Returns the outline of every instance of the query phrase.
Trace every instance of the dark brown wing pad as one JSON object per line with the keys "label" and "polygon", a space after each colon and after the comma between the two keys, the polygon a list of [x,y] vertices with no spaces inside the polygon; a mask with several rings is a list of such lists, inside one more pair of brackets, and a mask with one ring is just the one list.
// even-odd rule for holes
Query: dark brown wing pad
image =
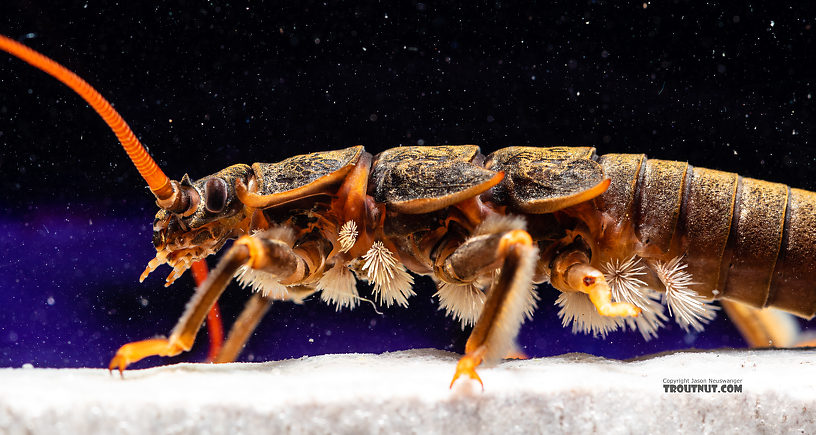
{"label": "dark brown wing pad", "polygon": [[609,183],[600,164],[595,161],[595,149],[590,147],[557,147],[549,148],[527,147],[510,147],[496,151],[487,157],[486,168],[495,171],[505,171],[506,178],[495,188],[493,195],[494,201],[522,212],[539,214],[553,212],[592,199],[605,191]]}
{"label": "dark brown wing pad", "polygon": [[267,208],[309,196],[330,192],[330,187],[340,184],[347,174],[352,170],[364,151],[362,145],[339,150],[327,151],[295,156],[277,163],[253,163],[252,168],[256,178],[256,191],[250,191],[247,186],[240,182],[236,184],[236,192],[240,200],[248,206],[256,208]]}
{"label": "dark brown wing pad", "polygon": [[408,214],[416,214],[432,212],[481,194],[500,182],[503,177],[502,173],[486,169],[479,164],[481,157],[478,146],[472,145],[457,146],[409,147],[393,148],[376,156],[371,177],[369,190],[377,202],[386,203],[389,209]]}

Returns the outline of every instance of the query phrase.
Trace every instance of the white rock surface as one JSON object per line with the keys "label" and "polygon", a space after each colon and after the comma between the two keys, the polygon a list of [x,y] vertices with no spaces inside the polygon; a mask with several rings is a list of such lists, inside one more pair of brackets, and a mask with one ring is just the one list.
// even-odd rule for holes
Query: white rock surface
{"label": "white rock surface", "polygon": [[[243,363],[219,365],[185,364],[125,372],[125,380],[99,369],[0,369],[0,433],[20,434],[85,433],[175,433],[384,433],[654,433],[661,432],[712,433],[746,431],[750,433],[816,433],[816,350],[682,352],[624,362],[577,354],[522,361],[509,361],[479,372],[485,384],[484,393],[476,382],[466,380],[448,389],[458,355],[434,350],[416,350],[379,355],[363,354],[330,355],[266,363]],[[665,393],[664,379],[694,379],[741,379],[742,393]]]}

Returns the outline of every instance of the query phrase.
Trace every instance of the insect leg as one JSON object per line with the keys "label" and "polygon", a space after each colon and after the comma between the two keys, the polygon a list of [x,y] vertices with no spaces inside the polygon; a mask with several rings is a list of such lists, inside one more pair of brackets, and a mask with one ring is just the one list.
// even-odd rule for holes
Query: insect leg
{"label": "insect leg", "polygon": [[532,292],[532,279],[539,251],[533,245],[531,236],[525,230],[517,229],[497,234],[474,237],[464,243],[443,261],[448,276],[452,275],[465,282],[481,274],[494,270],[495,263],[499,262],[501,270],[489,292],[480,316],[466,344],[466,354],[459,360],[451,385],[463,374],[482,383],[475,369],[483,361],[493,362],[505,356],[513,347],[513,343],[524,317],[534,306],[535,298]]}
{"label": "insect leg", "polygon": [[197,333],[212,306],[232,279],[238,269],[244,265],[290,281],[298,281],[308,274],[308,267],[304,259],[293,251],[291,247],[282,241],[265,239],[261,237],[243,236],[235,242],[233,246],[219,262],[217,267],[208,277],[204,284],[200,286],[187,306],[183,315],[167,339],[153,339],[125,344],[119,349],[109,365],[109,369],[117,368],[121,372],[130,364],[149,356],[173,356],[190,349]]}
{"label": "insect leg", "polygon": [[249,337],[273,303],[273,299],[266,297],[259,293],[254,293],[231,328],[227,339],[221,348],[219,354],[212,360],[216,363],[223,363],[234,362],[244,347]]}
{"label": "insect leg", "polygon": [[[220,351],[223,344],[223,325],[221,321],[220,310],[218,303],[216,301],[208,313],[206,322],[208,333],[210,347],[208,352],[207,361],[210,362],[214,360]],[[205,259],[196,260],[192,265],[191,270],[197,287],[202,285],[209,273],[209,270]]]}
{"label": "insect leg", "polygon": [[772,347],[783,348],[792,347],[798,344],[800,333],[799,327],[790,314],[771,308],[758,309],[735,301],[723,299],[720,302],[730,320],[734,323],[749,346],[754,348],[761,347]]}
{"label": "insect leg", "polygon": [[622,316],[637,317],[641,312],[640,308],[625,302],[611,302],[611,290],[602,272],[591,266],[588,254],[580,248],[566,250],[557,255],[553,261],[551,269],[551,285],[562,292],[581,292],[587,294],[599,314],[606,316]]}

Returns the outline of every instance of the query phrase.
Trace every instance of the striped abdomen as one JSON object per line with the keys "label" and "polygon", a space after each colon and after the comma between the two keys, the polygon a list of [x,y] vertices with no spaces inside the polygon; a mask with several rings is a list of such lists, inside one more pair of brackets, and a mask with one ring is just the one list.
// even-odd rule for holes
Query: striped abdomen
{"label": "striped abdomen", "polygon": [[742,177],[736,174],[694,167],[682,162],[646,159],[644,155],[610,154],[598,158],[605,172],[612,180],[609,190],[599,197],[596,203],[600,211],[619,222],[630,222],[646,256],[685,255],[689,271],[696,283],[695,290],[703,295],[734,300],[758,307],[770,306],[808,317],[816,314],[816,208],[816,194],[784,185]]}

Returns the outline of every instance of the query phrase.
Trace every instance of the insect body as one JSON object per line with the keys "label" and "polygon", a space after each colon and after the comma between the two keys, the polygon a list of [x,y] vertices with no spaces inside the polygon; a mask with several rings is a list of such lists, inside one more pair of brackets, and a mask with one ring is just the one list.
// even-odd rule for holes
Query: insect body
{"label": "insect body", "polygon": [[[121,346],[109,367],[121,370],[134,361],[153,355],[169,356],[189,349],[208,311],[234,277],[257,291],[234,328],[218,360],[233,360],[270,303],[277,300],[299,301],[313,293],[339,309],[358,305],[357,279],[370,282],[378,304],[408,306],[415,274],[428,275],[437,283],[437,299],[448,313],[473,330],[454,374],[479,379],[474,369],[484,361],[493,362],[514,352],[514,339],[523,320],[532,315],[538,301],[535,284],[548,282],[559,291],[560,317],[575,330],[600,335],[617,328],[637,329],[648,340],[672,316],[682,327],[699,329],[716,314],[711,299],[726,299],[757,307],[776,307],[808,318],[816,314],[816,291],[808,278],[816,272],[813,247],[816,243],[816,194],[718,171],[694,168],[685,163],[645,159],[645,155],[596,155],[591,147],[508,147],[484,156],[476,145],[394,148],[373,156],[359,146],[292,157],[280,162],[233,166],[199,180],[170,181],[138,146],[129,152],[159,201],[152,240],[158,252],[141,278],[167,262],[172,268],[167,284],[178,278],[193,262],[218,251],[230,239],[237,239],[196,293],[169,338],[140,341]],[[38,65],[17,43],[0,38],[0,47]],[[130,136],[114,121],[123,145]],[[110,115],[104,106],[96,111]]]}
{"label": "insect body", "polygon": [[[187,185],[195,208],[174,213],[160,210],[155,228],[159,252],[149,269],[166,260],[174,269],[170,281],[192,261],[210,250],[192,252],[200,246],[219,246],[227,236],[241,236],[213,275],[222,277],[201,287],[196,300],[214,300],[234,274],[272,299],[298,299],[320,290],[321,298],[340,307],[357,304],[356,278],[371,281],[379,303],[406,305],[413,294],[409,272],[429,275],[437,282],[440,305],[465,325],[476,324],[457,373],[477,377],[473,369],[482,359],[495,360],[509,353],[519,326],[536,308],[535,283],[549,282],[560,292],[561,317],[575,329],[602,335],[618,327],[631,327],[650,339],[671,314],[682,327],[699,329],[716,314],[709,300],[723,298],[758,307],[773,306],[808,318],[816,312],[816,294],[807,278],[816,267],[808,252],[816,242],[816,194],[718,171],[694,168],[685,163],[645,159],[644,155],[596,155],[593,148],[550,148],[510,147],[483,157],[475,145],[395,148],[372,157],[358,147],[299,156],[277,163],[230,169]],[[192,303],[166,345],[176,352],[188,347],[209,305]],[[142,355],[140,345],[125,345],[112,364],[120,367]],[[211,184],[228,188],[213,191]]]}

